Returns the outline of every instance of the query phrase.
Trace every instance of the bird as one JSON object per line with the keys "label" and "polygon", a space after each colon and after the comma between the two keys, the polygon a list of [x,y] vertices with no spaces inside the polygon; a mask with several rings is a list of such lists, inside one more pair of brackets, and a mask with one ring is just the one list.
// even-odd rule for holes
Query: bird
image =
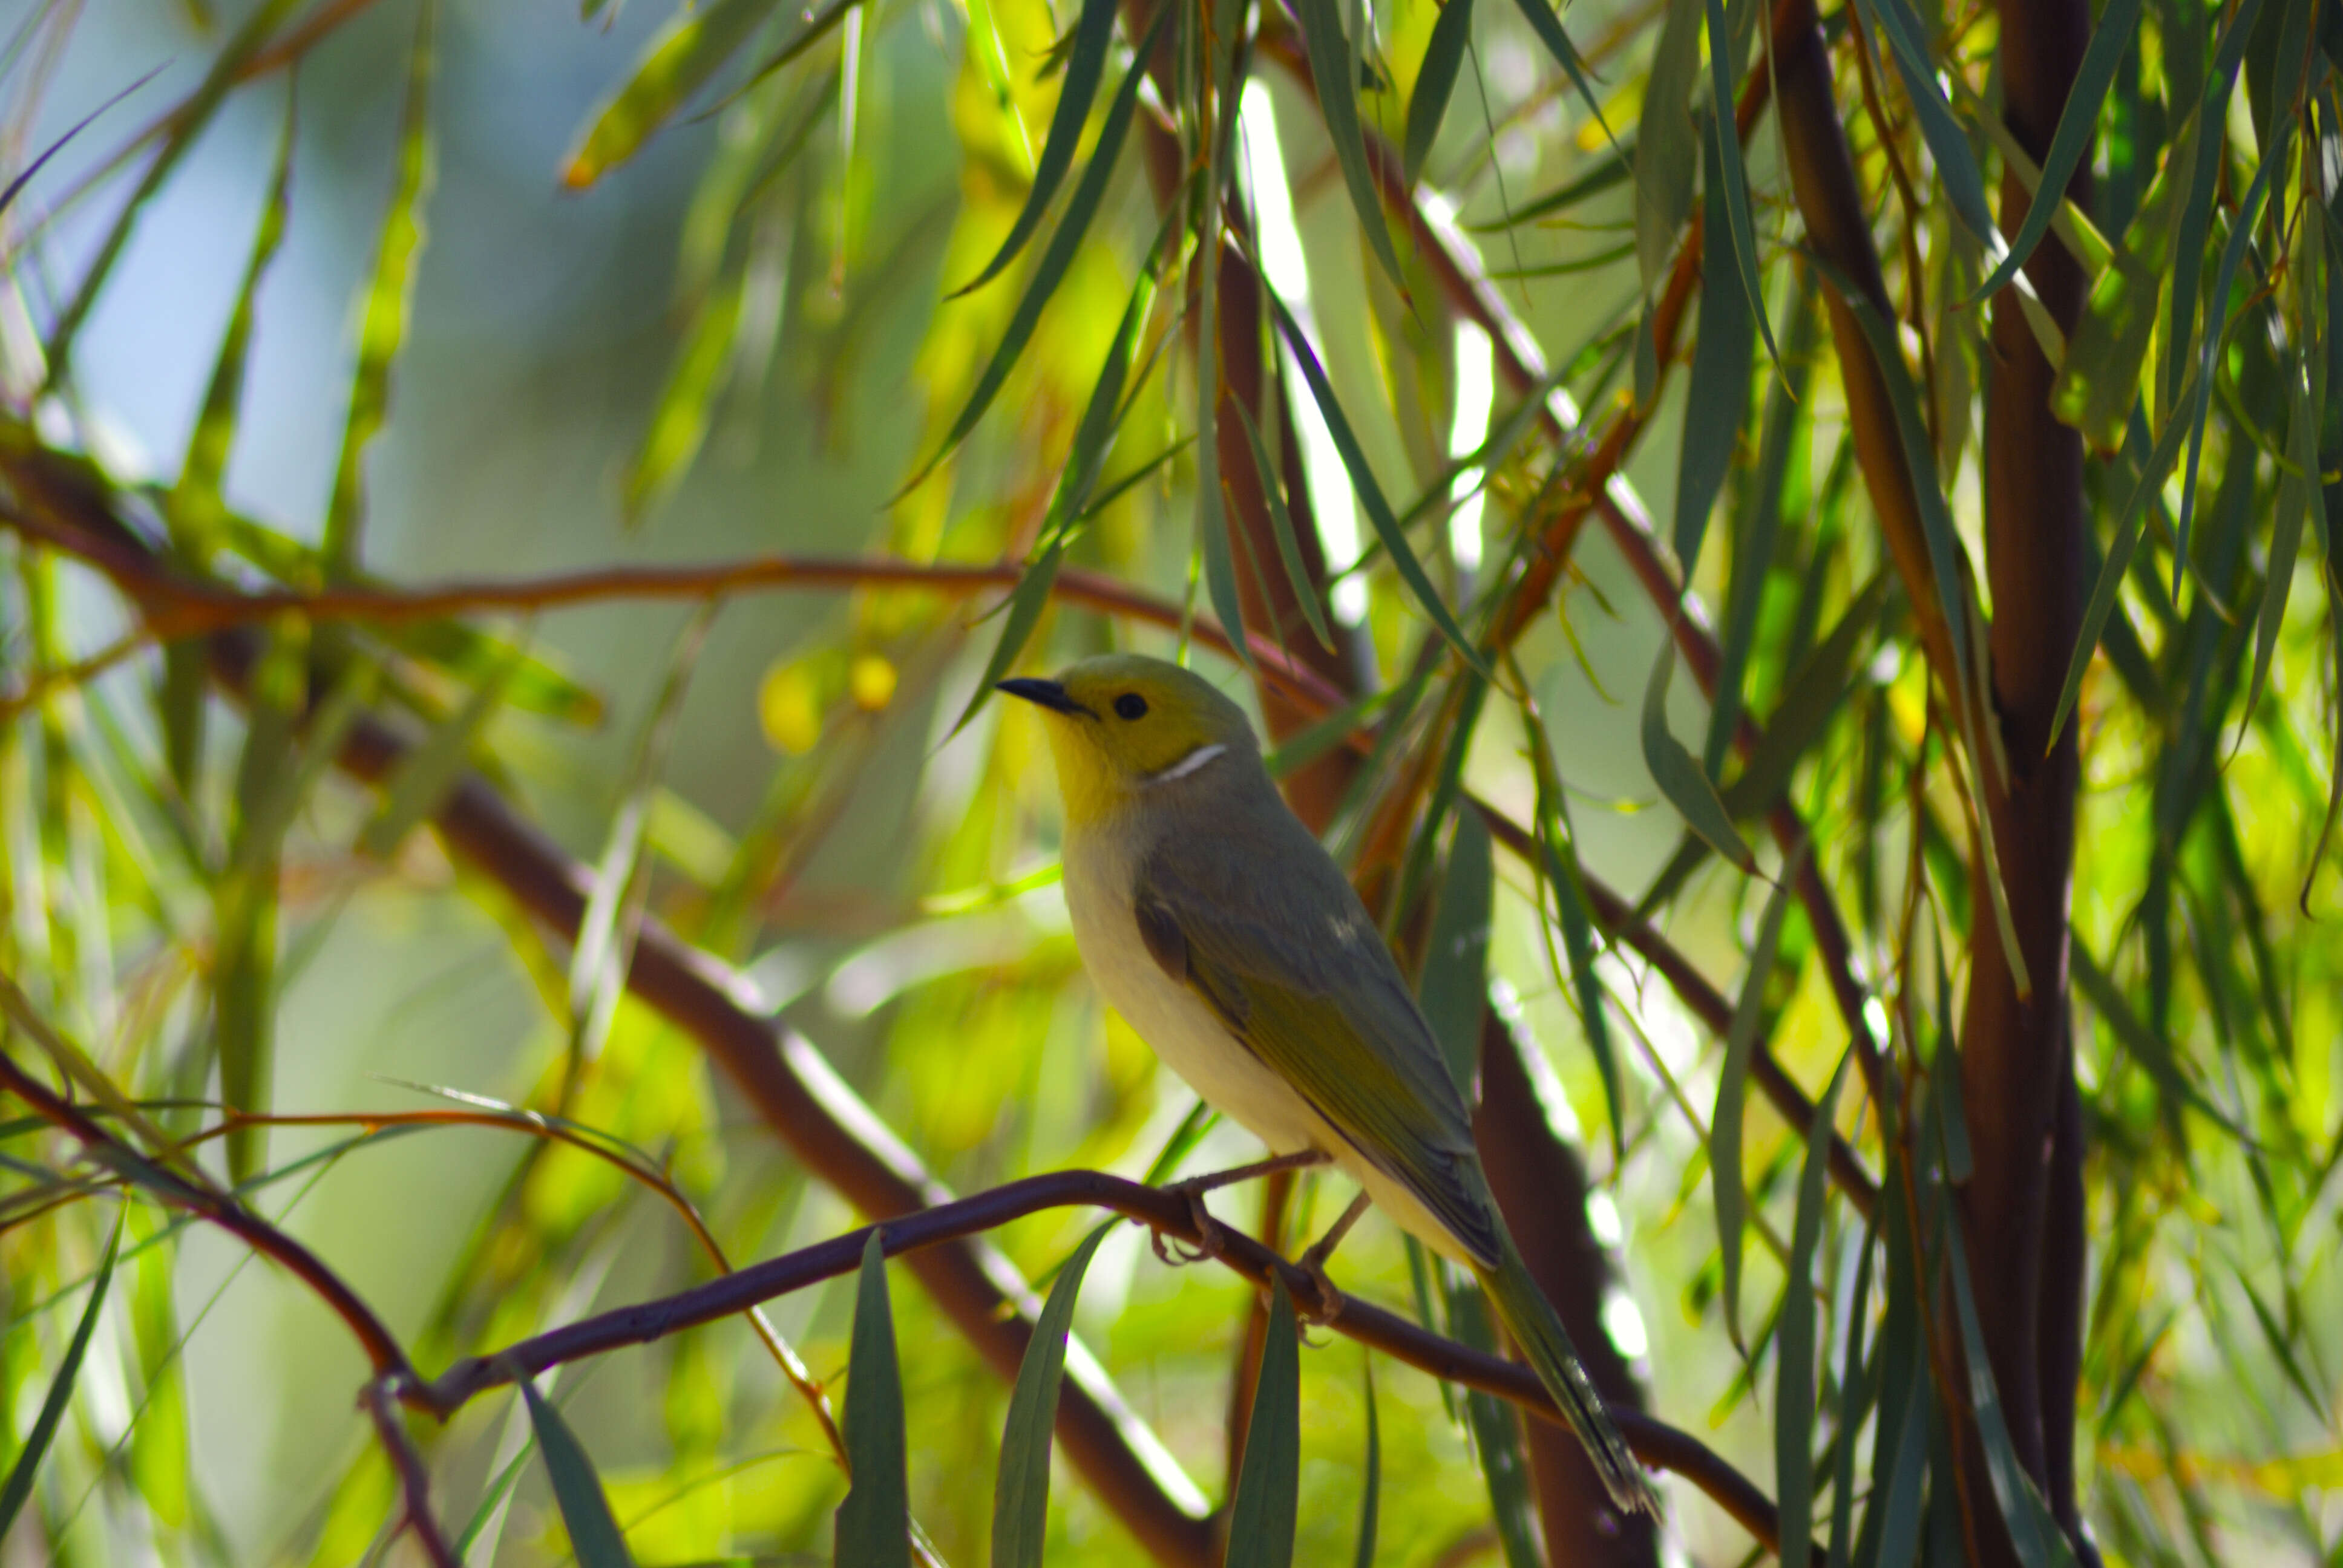
{"label": "bird", "polygon": [[1322,1283],[1322,1258],[1369,1201],[1408,1232],[1473,1273],[1622,1512],[1657,1512],[1653,1488],[1607,1413],[1555,1311],[1526,1268],[1491,1192],[1472,1137],[1470,1110],[1393,955],[1346,876],[1278,792],[1244,709],[1194,671],[1142,655],[1085,658],[1052,678],[1007,678],[996,689],[1040,709],[1064,807],[1063,889],[1078,948],[1101,995],[1203,1101],[1259,1137],[1273,1161],[1329,1160],[1361,1186],[1360,1199],[1304,1261]]}

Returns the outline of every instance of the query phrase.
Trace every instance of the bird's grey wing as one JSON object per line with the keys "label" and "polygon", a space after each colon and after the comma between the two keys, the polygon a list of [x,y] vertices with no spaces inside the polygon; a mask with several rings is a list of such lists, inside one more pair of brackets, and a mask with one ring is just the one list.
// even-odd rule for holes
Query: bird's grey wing
{"label": "bird's grey wing", "polygon": [[[1187,835],[1147,857],[1137,878],[1135,912],[1143,940],[1161,968],[1205,999],[1241,1043],[1285,1080],[1370,1162],[1409,1189],[1473,1257],[1493,1264],[1501,1250],[1499,1229],[1473,1145],[1469,1112],[1440,1051],[1381,935],[1332,862],[1298,823],[1290,824],[1298,843],[1260,841],[1243,832]],[[1264,864],[1280,867],[1278,878],[1262,874]]]}

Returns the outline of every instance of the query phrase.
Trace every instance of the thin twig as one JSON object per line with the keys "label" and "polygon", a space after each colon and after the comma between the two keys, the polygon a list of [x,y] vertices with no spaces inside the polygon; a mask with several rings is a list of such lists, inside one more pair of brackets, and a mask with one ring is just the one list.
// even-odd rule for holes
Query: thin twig
{"label": "thin twig", "polygon": [[447,1540],[428,1503],[429,1479],[427,1466],[405,1428],[403,1418],[384,1380],[377,1379],[364,1388],[360,1399],[400,1479],[404,1528],[409,1529],[434,1568],[461,1568],[461,1559]]}

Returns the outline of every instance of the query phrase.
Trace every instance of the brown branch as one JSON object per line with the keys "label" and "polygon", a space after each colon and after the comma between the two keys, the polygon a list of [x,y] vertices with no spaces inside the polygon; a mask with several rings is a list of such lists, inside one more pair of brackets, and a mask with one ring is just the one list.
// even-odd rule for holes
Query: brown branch
{"label": "brown branch", "polygon": [[459,1568],[459,1563],[428,1508],[427,1473],[384,1396],[384,1390],[417,1383],[413,1366],[395,1336],[362,1298],[314,1252],[227,1194],[213,1189],[196,1171],[189,1175],[158,1163],[107,1131],[82,1107],[52,1092],[5,1052],[0,1050],[0,1088],[24,1101],[35,1113],[73,1138],[92,1159],[165,1205],[210,1222],[294,1275],[345,1323],[367,1357],[376,1373],[361,1398],[400,1478],[405,1519],[435,1568]]}
{"label": "brown branch", "polygon": [[228,1194],[218,1191],[201,1180],[165,1167],[109,1132],[80,1106],[52,1092],[5,1052],[0,1052],[0,1088],[21,1098],[37,1114],[72,1137],[98,1162],[117,1172],[164,1204],[211,1222],[294,1274],[345,1322],[367,1357],[377,1376],[411,1378],[412,1366],[397,1339],[368,1305],[316,1254]]}
{"label": "brown branch", "polygon": [[[1092,1171],[1063,1171],[1038,1175],[822,1241],[669,1296],[606,1312],[455,1363],[437,1380],[408,1389],[407,1402],[445,1418],[482,1392],[548,1368],[709,1323],[791,1292],[854,1272],[874,1229],[887,1256],[917,1259],[933,1249],[1046,1211],[1091,1206],[1122,1214],[1174,1241],[1199,1247],[1203,1241],[1186,1195]],[[1357,1299],[1337,1295],[1331,1330],[1444,1381],[1489,1392],[1558,1425],[1562,1418],[1534,1372],[1521,1364],[1449,1341],[1398,1315]],[[1697,1439],[1631,1408],[1614,1406],[1611,1414],[1639,1459],[1691,1481],[1770,1550],[1777,1544],[1777,1517],[1763,1493]],[[1216,1261],[1258,1287],[1267,1289],[1274,1274],[1300,1302],[1319,1302],[1318,1284],[1311,1274],[1242,1231],[1221,1227]]]}
{"label": "brown branch", "polygon": [[[29,509],[0,508],[0,520],[102,571],[141,606],[147,639],[165,643],[297,614],[314,622],[349,621],[397,627],[484,611],[529,613],[619,600],[707,601],[744,592],[879,588],[962,598],[1017,586],[1025,570],[1018,562],[982,564],[924,563],[889,558],[775,555],[710,563],[613,567],[513,579],[469,579],[418,588],[357,586],[246,591],[176,575],[141,548],[76,528],[59,527]],[[1053,585],[1053,598],[1175,631],[1185,627],[1197,640],[1233,658],[1236,645],[1218,623],[1092,570],[1067,566]],[[1272,638],[1249,631],[1248,652],[1272,680],[1323,713],[1348,699],[1309,665],[1291,659]],[[32,477],[37,462],[20,458],[8,463],[12,479]]]}
{"label": "brown branch", "polygon": [[[2071,888],[2079,769],[2077,721],[2051,732],[2067,654],[2079,636],[2086,581],[2084,456],[2080,434],[2051,412],[2056,373],[2026,324],[2014,288],[1994,299],[1984,437],[1986,570],[1996,612],[1989,633],[1990,714],[2008,759],[2006,769],[1978,768],[1977,811],[1989,819],[2026,987],[2016,980],[1986,891],[1994,864],[1973,863],[1968,988],[1961,1027],[1961,1075],[1976,1173],[1960,1197],[1983,1339],[2015,1450],[2069,1534],[2084,1551],[2073,1484],[2085,1227],[2081,1115],[2076,1107],[2067,999]],[[2092,27],[2085,0],[1998,3],[2003,110],[2013,136],[2038,162],[2060,121]],[[2080,263],[2063,245],[2037,246],[2024,271],[2063,333],[2076,330],[2088,284]],[[2016,168],[2005,166],[1999,202],[2004,230],[2016,233],[2032,201],[2090,203],[2088,151],[2066,189],[2028,193]],[[1987,1564],[2014,1563],[2015,1550],[1997,1509],[1983,1503],[1978,1529]],[[1973,1461],[1983,1459],[1973,1428],[1965,1443]]]}
{"label": "brown branch", "polygon": [[437,1568],[461,1568],[461,1557],[452,1547],[428,1505],[429,1481],[427,1469],[404,1425],[392,1392],[383,1379],[376,1379],[362,1391],[360,1402],[373,1423],[400,1480],[404,1527],[412,1531],[427,1559]]}
{"label": "brown branch", "polygon": [[[1772,14],[1772,45],[1781,99],[1778,115],[1794,191],[1811,247],[1855,286],[1887,322],[1897,318],[1870,235],[1870,211],[1859,187],[1835,97],[1829,59],[1813,0],[1779,0]],[[1916,483],[1905,453],[1884,374],[1850,306],[1828,287],[1825,296],[1857,462],[1891,558],[1903,581],[1931,668],[1947,691],[1963,692],[1973,683],[1957,660],[1924,532]],[[1965,557],[1954,599],[1965,615],[1974,601]]]}

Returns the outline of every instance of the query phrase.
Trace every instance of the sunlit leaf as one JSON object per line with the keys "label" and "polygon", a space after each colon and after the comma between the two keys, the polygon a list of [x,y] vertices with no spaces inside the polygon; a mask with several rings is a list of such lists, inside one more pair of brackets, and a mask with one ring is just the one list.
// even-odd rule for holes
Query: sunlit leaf
{"label": "sunlit leaf", "polygon": [[1027,198],[998,251],[977,276],[953,292],[955,297],[974,291],[996,276],[1020,253],[1037,228],[1071,164],[1102,75],[1116,11],[1113,0],[1084,0],[1061,79],[1060,95]]}
{"label": "sunlit leaf", "polygon": [[1435,23],[1422,62],[1408,108],[1403,156],[1403,182],[1412,188],[1420,178],[1423,163],[1435,143],[1447,105],[1472,38],[1473,0],[1446,0]]}
{"label": "sunlit leaf", "polygon": [[363,466],[367,449],[387,418],[393,366],[405,342],[410,321],[414,284],[425,236],[422,211],[432,179],[435,156],[430,118],[431,93],[436,69],[435,22],[437,0],[425,0],[418,9],[399,127],[394,179],[361,314],[357,363],[351,377],[349,405],[323,537],[322,552],[329,573],[340,577],[357,563],[366,502]]}
{"label": "sunlit leaf", "polygon": [[1104,196],[1145,78],[1144,62],[1150,55],[1173,10],[1166,8],[1158,13],[1105,116],[1090,161],[1006,327],[965,404],[938,449],[902,487],[904,493],[917,487],[971,431],[1006,381],[1075,256]]}
{"label": "sunlit leaf", "polygon": [[779,0],[712,0],[707,6],[680,8],[650,42],[640,63],[619,93],[601,109],[561,168],[562,183],[575,190],[590,186],[613,168],[631,158],[659,128],[668,124],[778,6]]}

